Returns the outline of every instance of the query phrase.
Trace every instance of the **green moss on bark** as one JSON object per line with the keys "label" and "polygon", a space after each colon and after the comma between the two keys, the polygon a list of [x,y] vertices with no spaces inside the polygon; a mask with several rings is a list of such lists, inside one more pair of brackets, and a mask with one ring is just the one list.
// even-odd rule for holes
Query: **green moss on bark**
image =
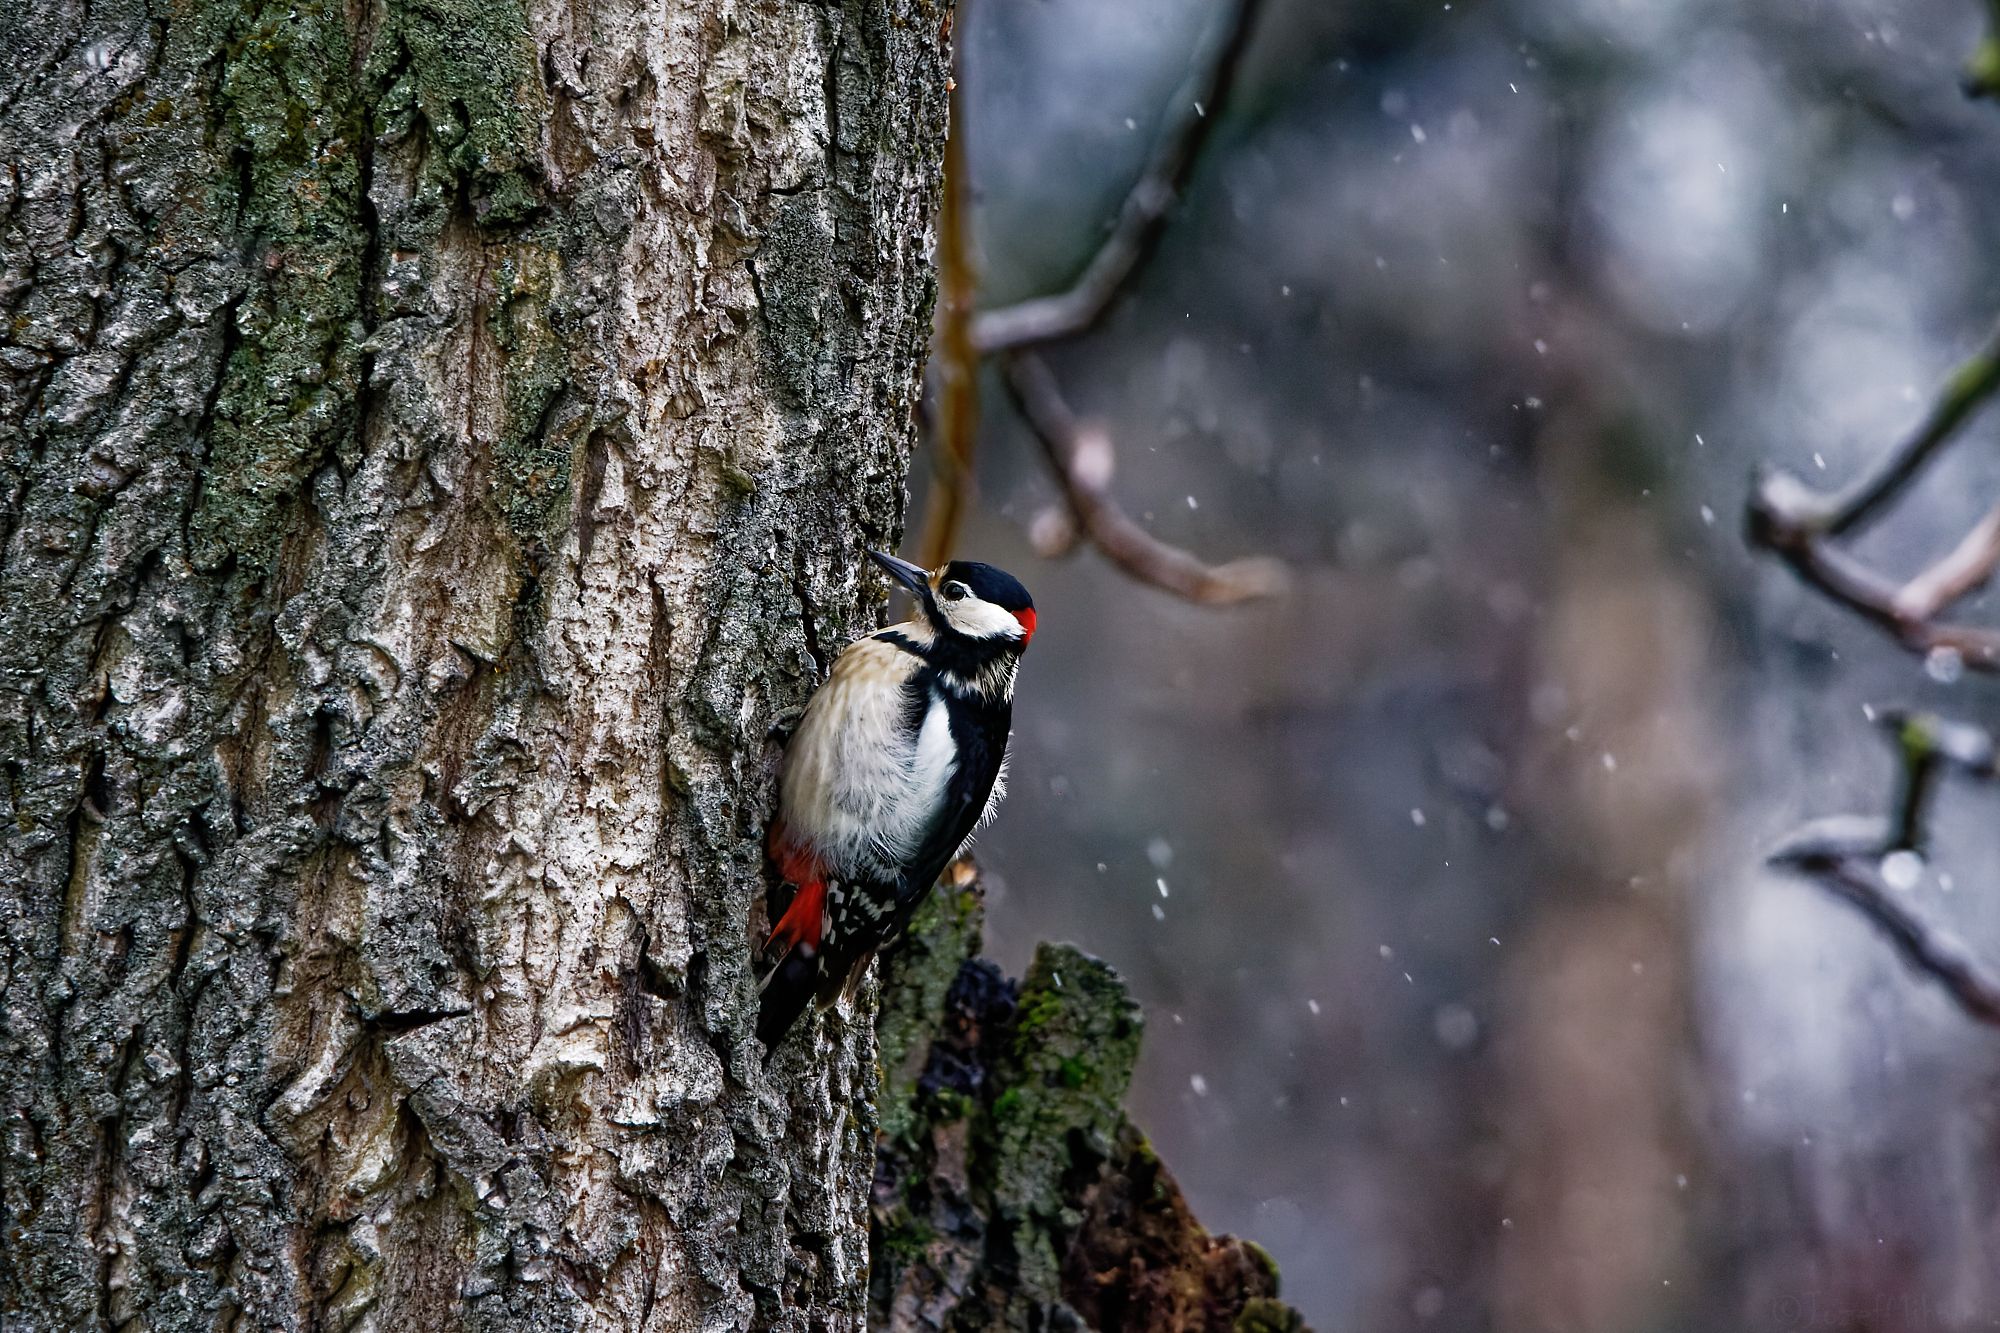
{"label": "green moss on bark", "polygon": [[[983,926],[983,903],[968,874],[960,878],[961,863],[916,911],[904,938],[883,963],[883,1002],[875,1024],[882,1077],[882,1131],[885,1138],[906,1144],[919,1119],[917,1104],[918,1083],[945,1010],[947,995],[963,964],[977,952]],[[953,1120],[966,1114],[970,1105],[935,1107]],[[949,1089],[933,1089],[933,1097],[954,1097]]]}
{"label": "green moss on bark", "polygon": [[1076,1176],[1092,1172],[1109,1158],[1138,1051],[1143,1018],[1121,979],[1109,966],[1070,945],[1044,944],[1038,949],[1023,986],[1013,1035],[999,1073],[1008,1090],[995,1102],[987,1132],[990,1137],[989,1184],[998,1216],[1011,1228],[1020,1281],[1032,1291],[1054,1297],[1060,1288],[1060,1257],[1055,1248]]}
{"label": "green moss on bark", "polygon": [[353,430],[361,367],[357,331],[366,236],[360,217],[363,154],[352,78],[353,44],[341,5],[307,1],[217,8],[208,12],[222,38],[223,68],[216,94],[222,133],[236,143],[237,180],[217,182],[226,215],[231,201],[252,246],[254,284],[234,312],[235,343],[215,407],[205,487],[191,522],[192,553],[198,568],[216,568],[233,555],[245,572],[258,575],[274,563],[283,529],[278,517],[317,459]]}
{"label": "green moss on bark", "polygon": [[552,409],[570,380],[570,363],[557,328],[561,265],[557,252],[524,242],[513,247],[496,274],[498,299],[488,317],[488,333],[503,355],[501,370],[504,419],[494,447],[497,479],[509,527],[522,544],[530,547],[549,540],[568,522],[573,458],[581,429],[551,430]]}
{"label": "green moss on bark", "polygon": [[[384,247],[431,255],[449,223],[462,212],[483,232],[500,233],[532,220],[538,208],[533,129],[544,116],[524,9],[517,0],[392,0],[377,31],[357,38],[345,6],[325,0],[214,5],[202,13],[223,56],[214,98],[220,136],[235,143],[236,177],[215,182],[216,211],[236,215],[252,250],[251,284],[234,311],[234,342],[214,410],[205,488],[189,529],[197,566],[212,570],[233,556],[244,573],[259,577],[275,565],[287,508],[323,463],[356,455],[368,337],[378,315],[371,293]],[[549,404],[566,378],[566,363],[549,318],[558,264],[551,252],[526,246],[499,259],[501,303],[487,314],[503,363],[505,414],[497,441],[508,516],[518,535],[540,534],[566,514],[570,450],[539,439]],[[389,236],[380,235],[368,191],[377,144],[394,145],[421,134],[416,206]]]}
{"label": "green moss on bark", "polygon": [[538,207],[538,191],[530,172],[537,128],[547,117],[525,10],[520,0],[397,0],[377,44],[376,77],[399,61],[398,86],[384,90],[385,102],[411,108],[422,117],[440,154],[432,169],[467,187],[475,215],[483,226],[506,227],[526,220]]}

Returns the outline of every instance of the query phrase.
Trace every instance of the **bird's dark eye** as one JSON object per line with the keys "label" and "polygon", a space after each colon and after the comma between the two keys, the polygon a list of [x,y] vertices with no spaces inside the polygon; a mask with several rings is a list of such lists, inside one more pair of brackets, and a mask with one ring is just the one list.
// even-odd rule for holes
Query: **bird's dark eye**
{"label": "bird's dark eye", "polygon": [[943,589],[943,594],[947,600],[955,601],[960,600],[967,595],[968,589],[962,583],[952,582],[946,584]]}

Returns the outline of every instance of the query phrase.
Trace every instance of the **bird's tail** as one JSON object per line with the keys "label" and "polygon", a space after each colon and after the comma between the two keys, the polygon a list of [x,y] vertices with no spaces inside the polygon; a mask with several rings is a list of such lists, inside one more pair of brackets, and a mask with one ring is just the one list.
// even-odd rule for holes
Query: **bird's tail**
{"label": "bird's tail", "polygon": [[813,998],[818,984],[819,966],[814,950],[795,947],[789,950],[766,977],[761,986],[757,1034],[765,1046],[768,1059]]}
{"label": "bird's tail", "polygon": [[826,896],[825,882],[815,875],[805,878],[764,944],[765,954],[777,958],[761,985],[758,1036],[763,1040],[768,1055],[788,1031],[815,992],[820,969],[818,959],[824,928]]}

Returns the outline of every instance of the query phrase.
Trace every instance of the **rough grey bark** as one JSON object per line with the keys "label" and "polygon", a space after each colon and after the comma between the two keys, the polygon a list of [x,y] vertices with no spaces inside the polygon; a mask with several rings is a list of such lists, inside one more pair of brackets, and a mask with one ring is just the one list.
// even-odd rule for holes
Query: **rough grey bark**
{"label": "rough grey bark", "polygon": [[943,137],[948,6],[936,0],[604,0],[28,0],[0,7],[0,306],[0,1004],[0,1319],[28,1329],[856,1327],[863,1318],[874,1077],[872,1032],[836,1018],[816,1051],[796,1042],[766,1073],[750,1036],[774,727],[874,603],[856,555],[895,536],[933,285],[928,256]]}

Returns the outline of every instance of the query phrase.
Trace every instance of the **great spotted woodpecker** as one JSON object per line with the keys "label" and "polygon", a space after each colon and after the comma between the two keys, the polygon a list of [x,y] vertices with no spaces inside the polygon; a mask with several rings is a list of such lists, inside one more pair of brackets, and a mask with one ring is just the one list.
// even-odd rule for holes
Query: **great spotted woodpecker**
{"label": "great spotted woodpecker", "polygon": [[774,1050],[813,997],[823,1009],[856,990],[871,958],[906,926],[912,912],[1000,798],[1017,665],[1036,630],[1036,614],[1028,592],[1014,577],[987,564],[955,560],[934,572],[872,550],[869,555],[916,598],[914,618],[857,640],[844,649],[810,703],[784,757],[778,817],[771,828],[770,849],[781,875],[798,889],[764,946],[772,966],[763,983],[757,1033]]}

